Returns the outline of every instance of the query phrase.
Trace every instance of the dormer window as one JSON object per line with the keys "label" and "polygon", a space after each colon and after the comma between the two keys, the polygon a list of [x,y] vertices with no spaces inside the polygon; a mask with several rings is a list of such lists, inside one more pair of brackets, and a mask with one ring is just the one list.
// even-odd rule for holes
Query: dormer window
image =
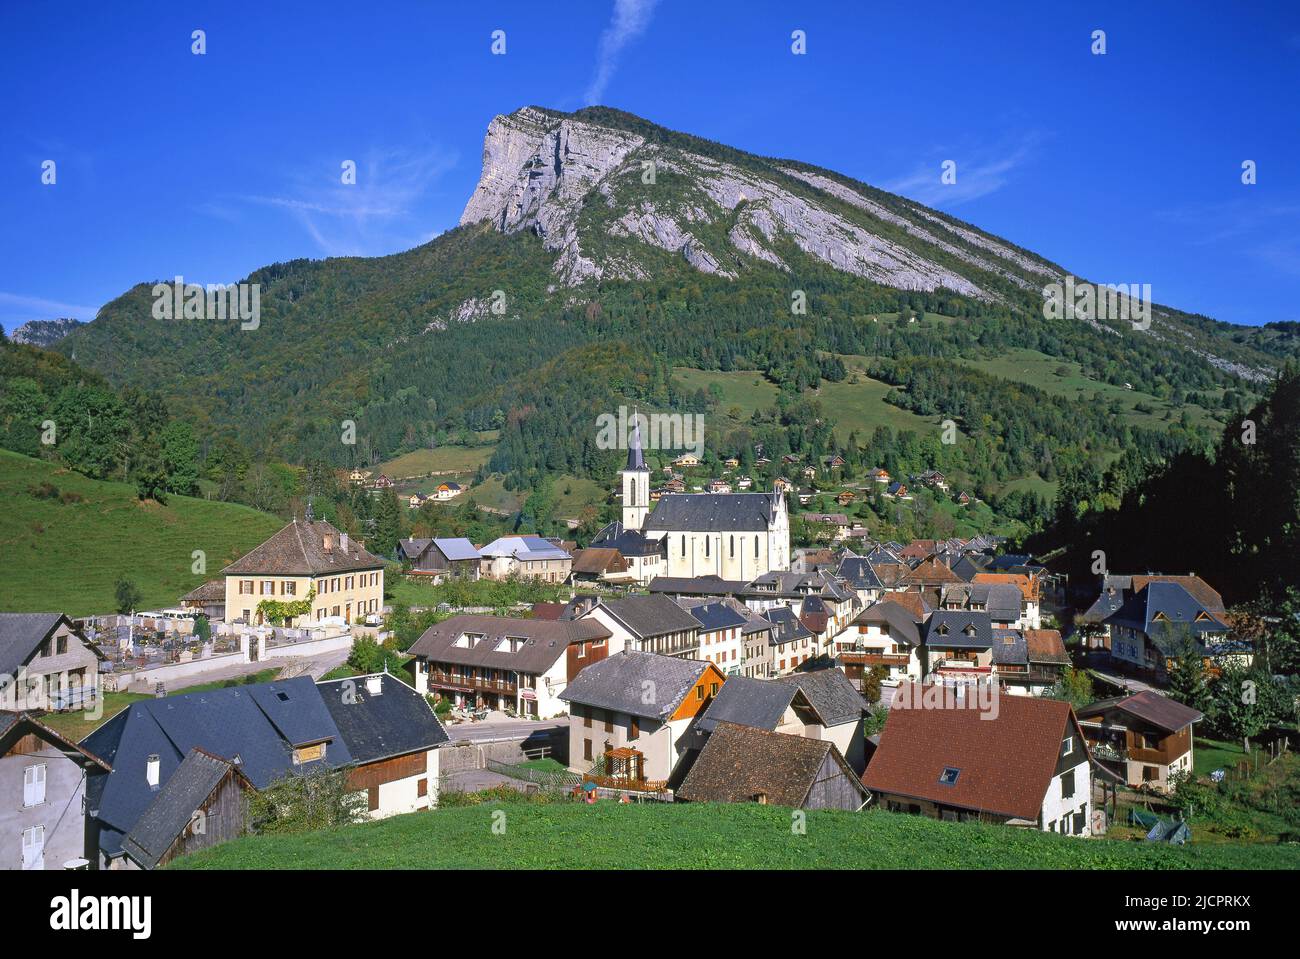
{"label": "dormer window", "polygon": [[960,773],[960,769],[955,767],[945,767],[942,772],[939,778],[939,783],[945,785],[955,785],[958,780]]}

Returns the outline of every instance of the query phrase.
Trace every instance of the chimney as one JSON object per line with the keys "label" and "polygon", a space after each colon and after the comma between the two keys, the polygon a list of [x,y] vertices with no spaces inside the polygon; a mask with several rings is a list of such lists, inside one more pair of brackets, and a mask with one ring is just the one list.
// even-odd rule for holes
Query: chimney
{"label": "chimney", "polygon": [[347,554],[349,551],[349,538],[348,533],[344,532],[340,534],[340,546],[343,553]]}
{"label": "chimney", "polygon": [[160,757],[156,754],[152,754],[147,757],[146,772],[147,782],[150,788],[158,788],[160,781]]}

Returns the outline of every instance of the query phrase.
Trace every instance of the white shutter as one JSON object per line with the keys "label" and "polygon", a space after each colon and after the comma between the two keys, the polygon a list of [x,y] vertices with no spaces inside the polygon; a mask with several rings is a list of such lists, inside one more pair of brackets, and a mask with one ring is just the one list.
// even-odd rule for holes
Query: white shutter
{"label": "white shutter", "polygon": [[44,870],[43,854],[44,838],[44,825],[37,825],[24,830],[22,834],[22,869],[27,870]]}
{"label": "white shutter", "polygon": [[24,768],[24,806],[35,806],[44,802],[46,793],[46,764],[38,764]]}

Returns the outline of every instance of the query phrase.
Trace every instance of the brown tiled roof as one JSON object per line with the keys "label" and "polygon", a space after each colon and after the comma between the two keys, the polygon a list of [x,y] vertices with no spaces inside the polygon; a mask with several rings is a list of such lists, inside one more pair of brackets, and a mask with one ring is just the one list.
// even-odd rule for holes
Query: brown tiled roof
{"label": "brown tiled roof", "polygon": [[342,533],[325,520],[301,521],[295,519],[266,541],[225,568],[222,572],[227,575],[307,575],[383,568],[384,560],[368,552],[354,540],[350,540],[346,554],[342,548]]}
{"label": "brown tiled roof", "polygon": [[531,611],[534,619],[553,621],[559,620],[565,609],[565,604],[552,602],[537,602],[533,604]]}
{"label": "brown tiled roof", "polygon": [[[598,620],[555,621],[466,614],[452,617],[427,629],[407,651],[413,655],[426,657],[429,661],[499,668],[534,674],[542,674],[555,663],[571,643],[594,639],[607,639],[611,633]],[[499,643],[507,636],[531,641],[515,652],[496,650]],[[483,638],[473,646],[464,648],[454,645],[462,634],[480,634]]]}
{"label": "brown tiled roof", "polygon": [[902,578],[901,582],[908,585],[916,585],[935,586],[964,582],[951,569],[934,559],[929,559],[921,563]]}
{"label": "brown tiled roof", "polygon": [[1023,630],[1027,646],[1028,661],[1032,663],[1053,663],[1070,664],[1071,660],[1065,648],[1060,632],[1056,630],[1040,630]]}
{"label": "brown tiled roof", "polygon": [[188,602],[203,603],[223,602],[225,598],[225,579],[216,579],[207,581],[181,598],[182,603]]}
{"label": "brown tiled roof", "polygon": [[626,571],[628,567],[626,562],[618,550],[611,548],[589,548],[576,551],[573,555],[572,571],[576,573],[594,573],[619,572]]}
{"label": "brown tiled roof", "polygon": [[1203,713],[1151,690],[1145,690],[1131,696],[1100,701],[1081,709],[1079,715],[1085,718],[1098,715],[1112,708],[1128,713],[1167,732],[1175,732],[1203,718]]}
{"label": "brown tiled roof", "polygon": [[[945,708],[896,705],[890,709],[879,745],[862,777],[865,785],[874,791],[1030,820],[1038,817],[1047,787],[1053,777],[1068,724],[1073,725],[1071,706],[1066,702],[1027,696],[1004,695],[997,698],[997,717],[989,719],[979,708],[967,708],[948,690]],[[955,784],[940,783],[941,774],[948,767],[960,770]],[[910,700],[902,686],[893,700],[898,703]],[[912,687],[916,702],[922,699],[923,689]]]}
{"label": "brown tiled roof", "polygon": [[923,622],[932,610],[928,608],[922,595],[915,592],[888,592],[881,596],[880,603],[895,603],[903,607],[917,623]]}
{"label": "brown tiled roof", "polygon": [[1179,584],[1210,612],[1220,614],[1225,612],[1221,594],[1197,575],[1132,575],[1131,580],[1131,590],[1135,595],[1151,582],[1162,582]]}
{"label": "brown tiled roof", "polygon": [[873,570],[883,586],[889,588],[897,585],[913,571],[903,563],[877,563],[872,566]]}
{"label": "brown tiled roof", "polygon": [[974,576],[970,582],[977,583],[1007,583],[1017,585],[1026,601],[1036,602],[1038,598],[1038,590],[1036,581],[1026,574],[1012,573],[1000,573],[978,572]]}
{"label": "brown tiled roof", "polygon": [[832,742],[791,735],[721,721],[711,734],[675,795],[692,802],[736,802],[753,801],[762,793],[770,804],[797,808],[802,806],[827,756],[832,755],[851,781],[858,781]]}

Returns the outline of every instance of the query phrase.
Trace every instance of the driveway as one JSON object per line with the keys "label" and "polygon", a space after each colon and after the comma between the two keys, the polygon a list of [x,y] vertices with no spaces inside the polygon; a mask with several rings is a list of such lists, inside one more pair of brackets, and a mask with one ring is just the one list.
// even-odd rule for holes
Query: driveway
{"label": "driveway", "polygon": [[496,720],[462,723],[447,726],[448,735],[454,741],[480,742],[520,740],[555,735],[556,729],[567,735],[569,717],[562,717],[555,719],[542,721],[518,720]]}

